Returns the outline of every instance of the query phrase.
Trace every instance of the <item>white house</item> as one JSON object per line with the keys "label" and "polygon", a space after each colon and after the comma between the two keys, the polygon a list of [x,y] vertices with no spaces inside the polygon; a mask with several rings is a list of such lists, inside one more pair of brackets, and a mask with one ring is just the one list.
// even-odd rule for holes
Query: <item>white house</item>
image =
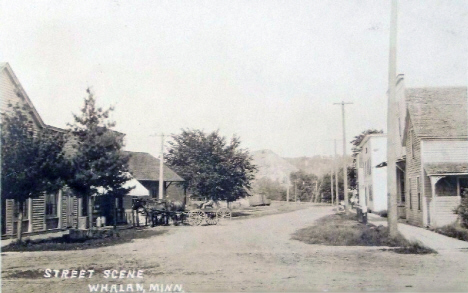
{"label": "white house", "polygon": [[378,168],[377,165],[383,162],[386,162],[387,150],[387,138],[385,134],[371,134],[364,137],[359,147],[361,150],[356,158],[356,165],[358,172],[359,201],[361,206],[367,206],[367,210],[371,212],[381,212],[387,210],[387,168]]}

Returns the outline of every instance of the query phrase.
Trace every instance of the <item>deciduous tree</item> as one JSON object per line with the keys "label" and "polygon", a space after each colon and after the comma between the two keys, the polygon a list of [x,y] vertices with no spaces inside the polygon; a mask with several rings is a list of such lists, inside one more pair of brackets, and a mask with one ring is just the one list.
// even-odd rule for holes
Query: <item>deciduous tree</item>
{"label": "deciduous tree", "polygon": [[215,201],[223,200],[232,201],[247,195],[246,190],[251,189],[251,182],[254,178],[256,168],[252,163],[252,159],[248,151],[240,148],[240,139],[235,136],[229,142],[216,131],[208,134],[200,130],[183,130],[181,134],[171,136],[174,140],[170,143],[170,148],[166,157],[166,163],[185,179],[184,186],[195,196],[203,198],[211,199]]}
{"label": "deciduous tree", "polygon": [[28,106],[9,105],[12,110],[2,115],[1,136],[1,164],[2,168],[1,181],[1,191],[3,199],[13,199],[18,207],[18,214],[17,237],[20,242],[22,239],[22,226],[24,206],[28,198],[36,198],[47,193],[53,193],[58,191],[65,183],[65,172],[67,168],[63,152],[64,138],[62,134],[48,128],[42,129],[34,129],[32,118],[26,114],[32,112]]}

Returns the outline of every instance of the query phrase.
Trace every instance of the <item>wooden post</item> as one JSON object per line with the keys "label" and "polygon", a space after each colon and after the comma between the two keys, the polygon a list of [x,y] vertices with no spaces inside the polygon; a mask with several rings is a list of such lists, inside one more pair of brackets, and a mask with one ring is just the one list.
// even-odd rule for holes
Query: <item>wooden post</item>
{"label": "wooden post", "polygon": [[62,190],[59,190],[58,193],[57,214],[58,212],[58,228],[61,229],[62,229],[63,222],[62,211],[63,206],[62,199]]}
{"label": "wooden post", "polygon": [[159,188],[159,200],[161,200],[165,197],[163,197],[164,189],[164,181],[163,170],[164,152],[164,134],[161,134],[161,146],[160,161]]}
{"label": "wooden post", "polygon": [[114,230],[116,230],[117,220],[117,213],[118,199],[116,196],[114,199],[114,213],[113,226]]}
{"label": "wooden post", "polygon": [[32,206],[33,208],[32,201],[33,201],[32,198],[29,198],[28,201],[28,232],[33,232],[33,226],[32,219],[33,221],[32,212]]}
{"label": "wooden post", "polygon": [[333,177],[333,167],[330,174],[330,184],[331,188],[330,192],[331,196],[331,204],[333,205],[334,190]]}

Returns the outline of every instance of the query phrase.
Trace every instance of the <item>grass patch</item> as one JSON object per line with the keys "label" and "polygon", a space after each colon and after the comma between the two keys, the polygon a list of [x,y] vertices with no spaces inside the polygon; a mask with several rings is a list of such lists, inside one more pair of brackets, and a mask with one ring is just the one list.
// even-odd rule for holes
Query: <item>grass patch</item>
{"label": "grass patch", "polygon": [[465,241],[468,241],[468,229],[464,229],[464,228],[453,225],[448,225],[438,228],[432,229],[434,232],[450,237]]}
{"label": "grass patch", "polygon": [[77,240],[70,239],[67,235],[60,237],[36,240],[26,240],[20,243],[18,242],[14,242],[2,248],[2,252],[9,252],[14,251],[18,252],[31,251],[52,251],[75,250],[82,250],[115,245],[130,242],[134,239],[148,238],[163,234],[167,231],[161,230],[154,230],[146,228],[132,228],[130,229],[120,230],[116,235],[108,237]]}
{"label": "grass patch", "polygon": [[292,235],[292,239],[298,240],[310,244],[319,244],[337,246],[381,246],[396,247],[391,250],[400,253],[406,253],[419,254],[436,253],[435,251],[422,245],[420,242],[410,242],[400,235],[396,237],[390,237],[387,227],[358,223],[356,214],[341,214],[330,215],[317,220],[316,225],[298,230]]}

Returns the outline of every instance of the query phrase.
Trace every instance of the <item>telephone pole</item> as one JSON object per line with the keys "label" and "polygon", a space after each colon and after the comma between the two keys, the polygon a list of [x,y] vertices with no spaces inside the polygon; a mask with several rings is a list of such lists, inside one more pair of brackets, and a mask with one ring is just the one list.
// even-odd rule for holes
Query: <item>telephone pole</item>
{"label": "telephone pole", "polygon": [[389,60],[389,79],[388,102],[387,125],[387,182],[388,218],[387,216],[389,233],[392,238],[398,234],[397,196],[396,175],[396,137],[398,134],[396,126],[397,121],[396,112],[396,74],[397,58],[396,54],[397,32],[397,0],[392,0],[391,5],[390,41]]}
{"label": "telephone pole", "polygon": [[163,173],[164,173],[163,169],[164,155],[164,133],[159,134],[161,135],[156,134],[150,135],[153,136],[160,136],[161,138],[160,160],[159,173],[159,186],[158,199],[161,200],[163,199],[164,193],[164,177]]}
{"label": "telephone pole", "polygon": [[330,179],[331,195],[331,205],[333,205],[334,199],[334,186],[333,177],[334,169],[334,165],[333,163],[330,173]]}
{"label": "telephone pole", "polygon": [[345,210],[347,213],[349,208],[348,205],[348,191],[347,193],[348,187],[347,169],[346,154],[346,137],[345,116],[345,105],[350,104],[354,104],[351,102],[346,102],[342,101],[341,103],[334,103],[334,105],[341,105],[342,107],[342,119],[343,139],[343,171],[344,191],[344,202]]}
{"label": "telephone pole", "polygon": [[338,180],[338,176],[336,160],[337,159],[336,138],[334,141],[334,148],[335,154],[334,163],[335,181],[335,185],[336,199],[336,203],[338,206],[339,202],[339,197]]}

